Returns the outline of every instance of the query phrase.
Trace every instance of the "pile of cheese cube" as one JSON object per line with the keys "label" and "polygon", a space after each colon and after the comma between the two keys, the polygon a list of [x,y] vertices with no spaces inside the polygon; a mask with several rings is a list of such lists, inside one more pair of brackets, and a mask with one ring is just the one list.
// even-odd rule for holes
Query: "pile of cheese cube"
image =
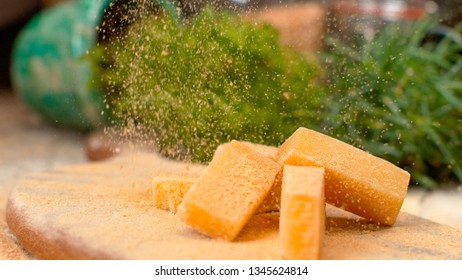
{"label": "pile of cheese cube", "polygon": [[320,259],[325,227],[325,202],[336,206],[372,221],[391,226],[395,222],[406,194],[410,178],[409,173],[384,160],[336,139],[306,128],[300,128],[278,148],[245,142],[233,141],[219,146],[209,164],[201,176],[197,178],[171,177],[165,178],[155,178],[153,190],[157,207],[177,213],[182,221],[209,237],[224,239],[230,241],[234,240],[252,215],[272,211],[280,212],[279,235],[282,258],[289,259]]}

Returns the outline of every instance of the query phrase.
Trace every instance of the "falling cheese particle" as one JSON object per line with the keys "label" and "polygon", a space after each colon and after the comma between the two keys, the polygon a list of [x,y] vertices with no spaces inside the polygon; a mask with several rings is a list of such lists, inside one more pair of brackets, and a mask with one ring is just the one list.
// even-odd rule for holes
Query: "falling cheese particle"
{"label": "falling cheese particle", "polygon": [[189,189],[198,178],[176,176],[168,177],[160,176],[162,177],[155,177],[153,180],[153,195],[155,206],[160,209],[167,210],[173,213],[176,213],[178,205],[180,204],[184,196]]}
{"label": "falling cheese particle", "polygon": [[324,189],[324,168],[296,166],[284,165],[281,199],[280,220],[279,236],[281,247],[281,254],[284,259],[319,259],[320,255],[325,228],[325,212]]}
{"label": "falling cheese particle", "polygon": [[299,128],[279,149],[277,157],[278,162],[291,165],[296,165],[324,167],[326,172],[325,183],[325,196],[326,202],[356,214],[367,219],[387,225],[393,225],[398,215],[407,191],[410,178],[410,174],[391,163],[329,136],[304,128]]}
{"label": "falling cheese particle", "polygon": [[274,161],[254,151],[244,144],[232,140],[229,144],[223,145],[217,150],[207,168],[186,194],[178,209],[178,214],[181,220],[207,236],[225,239],[230,241],[234,239],[261,203],[271,188],[280,169],[280,165]]}

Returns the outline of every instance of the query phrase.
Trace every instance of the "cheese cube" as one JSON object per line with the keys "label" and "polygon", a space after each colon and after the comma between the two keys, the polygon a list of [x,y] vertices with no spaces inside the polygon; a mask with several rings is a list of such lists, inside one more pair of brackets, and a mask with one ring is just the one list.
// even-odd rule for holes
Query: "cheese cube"
{"label": "cheese cube", "polygon": [[[281,187],[281,179],[282,171],[276,176],[275,182],[260,206],[256,211],[257,214],[260,213],[279,211],[280,207]],[[257,144],[250,142],[241,142],[246,145],[253,150],[271,159],[276,160],[278,149],[277,147],[259,144]]]}
{"label": "cheese cube", "polygon": [[273,185],[276,176],[280,170],[280,165],[274,161],[254,151],[247,146],[237,141],[233,141],[221,146],[212,159],[205,171],[188,191],[178,209],[178,214],[181,220],[208,236],[220,238],[231,241],[235,238],[251,216],[259,206]]}
{"label": "cheese cube", "polygon": [[356,214],[367,219],[387,225],[393,225],[398,215],[407,191],[410,178],[410,174],[391,163],[329,136],[304,128],[299,128],[279,149],[277,157],[278,162],[291,165],[298,165],[324,167],[326,172],[325,183],[325,196],[326,202]]}
{"label": "cheese cube", "polygon": [[319,259],[320,255],[325,228],[325,212],[324,189],[324,168],[296,166],[285,165],[283,175],[280,216],[280,222],[279,237],[281,245],[281,251],[283,259]]}
{"label": "cheese cube", "polygon": [[[281,187],[281,180],[282,172],[276,176],[275,182],[265,198],[255,213],[257,214],[270,212],[279,211],[280,207]],[[271,159],[275,160],[279,148],[273,146],[258,144],[246,141],[240,141],[240,142],[256,152]],[[218,151],[220,148],[218,146]]]}
{"label": "cheese cube", "polygon": [[176,213],[178,205],[180,204],[184,196],[189,189],[197,178],[187,177],[174,176],[168,177],[161,176],[153,179],[153,195],[155,206],[160,209],[167,210],[173,213]]}
{"label": "cheese cube", "polygon": [[277,175],[275,179],[274,183],[272,187],[258,208],[255,213],[257,214],[262,213],[272,212],[276,212],[280,210],[281,200],[281,194],[282,172],[282,168],[281,166],[281,170]]}

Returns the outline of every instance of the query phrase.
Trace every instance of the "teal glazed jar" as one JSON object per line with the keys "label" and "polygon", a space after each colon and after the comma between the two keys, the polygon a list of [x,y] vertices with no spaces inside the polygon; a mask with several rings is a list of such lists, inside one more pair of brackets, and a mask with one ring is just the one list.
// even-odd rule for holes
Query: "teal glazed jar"
{"label": "teal glazed jar", "polygon": [[62,3],[41,12],[32,18],[21,31],[16,39],[13,47],[11,73],[13,87],[24,103],[44,118],[61,126],[73,128],[85,131],[101,125],[102,121],[103,99],[100,93],[90,85],[92,77],[91,64],[85,57],[87,51],[94,46],[97,40],[98,32],[96,28],[100,23],[103,15],[111,0],[79,0]]}
{"label": "teal glazed jar", "polygon": [[105,108],[103,92],[92,85],[92,80],[96,78],[92,70],[92,66],[87,54],[100,40],[108,40],[107,37],[120,35],[124,28],[143,14],[147,14],[152,11],[154,7],[162,7],[171,13],[178,13],[173,0],[75,0],[58,4],[39,13],[31,19],[21,31],[15,41],[13,48],[11,68],[12,83],[15,91],[25,104],[47,120],[59,126],[87,131],[104,126],[107,121],[107,114],[103,114]]}

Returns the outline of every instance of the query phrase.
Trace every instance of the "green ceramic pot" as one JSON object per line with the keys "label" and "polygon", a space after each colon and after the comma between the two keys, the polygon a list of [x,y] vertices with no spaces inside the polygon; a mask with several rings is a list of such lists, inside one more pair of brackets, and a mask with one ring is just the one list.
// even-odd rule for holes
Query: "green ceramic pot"
{"label": "green ceramic pot", "polygon": [[[105,125],[103,97],[100,91],[91,85],[93,77],[92,68],[87,56],[88,51],[97,44],[99,33],[97,27],[101,24],[103,17],[116,4],[132,2],[136,0],[76,0],[62,3],[39,13],[30,20],[19,34],[15,42],[13,49],[11,69],[12,83],[16,92],[26,104],[44,118],[60,126],[78,129],[84,131],[91,130]],[[152,0],[168,8],[172,10],[172,3],[168,0]],[[116,23],[124,23],[120,21]]]}

